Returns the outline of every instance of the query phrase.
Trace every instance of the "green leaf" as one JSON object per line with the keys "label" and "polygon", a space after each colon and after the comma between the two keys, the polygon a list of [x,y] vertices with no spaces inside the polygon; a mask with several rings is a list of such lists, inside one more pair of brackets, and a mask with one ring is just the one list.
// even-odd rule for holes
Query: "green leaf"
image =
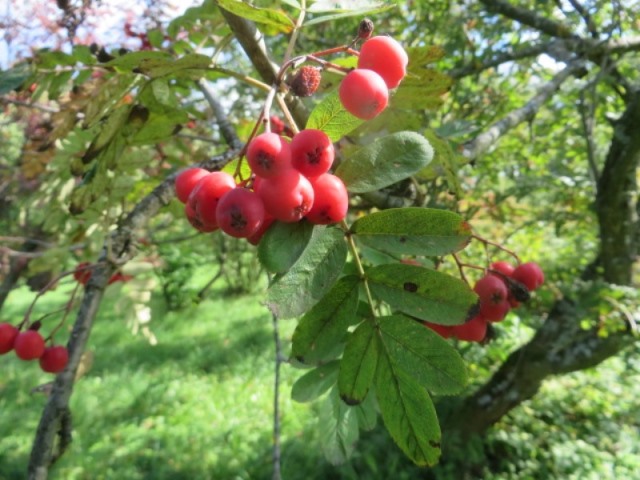
{"label": "green leaf", "polygon": [[133,52],[129,52],[110,61],[105,64],[106,67],[115,67],[122,71],[132,71],[137,69],[141,69],[144,65],[149,65],[151,61],[160,64],[168,64],[175,59],[168,53],[160,51],[135,51]]}
{"label": "green leaf", "polygon": [[413,132],[406,131],[392,134],[378,139],[369,145],[360,149],[338,167],[336,173],[344,182],[348,190],[353,193],[365,193],[383,188],[409,177],[427,166],[433,158],[433,149],[428,141],[420,134]]}
{"label": "green leaf", "polygon": [[266,303],[273,314],[280,318],[294,318],[304,313],[317,303],[331,288],[339,276],[346,262],[347,248],[343,232],[336,227],[329,228],[315,228],[308,246],[289,271],[275,281],[268,290]]}
{"label": "green leaf", "polygon": [[313,369],[302,376],[292,385],[291,398],[297,402],[304,403],[314,401],[330,389],[335,383],[337,379],[340,362],[336,360]]}
{"label": "green leaf", "polygon": [[177,128],[179,123],[188,121],[187,112],[181,111],[169,116],[152,113],[149,118],[135,134],[129,139],[129,144],[134,145],[139,145],[156,143],[171,137],[175,134]]}
{"label": "green leaf", "polygon": [[464,389],[467,379],[464,362],[454,347],[430,329],[425,327],[418,322],[402,315],[396,315],[388,317],[379,318],[379,325],[382,342],[386,351],[396,366],[412,377],[431,393],[442,395],[451,395],[460,393]]}
{"label": "green leaf", "polygon": [[359,428],[362,430],[369,431],[376,427],[377,421],[378,409],[375,395],[371,393],[366,396],[364,401],[356,406]]}
{"label": "green leaf", "polygon": [[440,137],[432,130],[426,130],[424,134],[434,148],[435,154],[433,162],[415,176],[419,179],[432,180],[440,176],[444,176],[447,182],[450,191],[457,197],[462,197],[462,187],[457,173],[459,168],[458,161],[459,155],[456,154],[450,144],[446,139]]}
{"label": "green leaf", "polygon": [[311,13],[328,12],[336,12],[331,14],[317,17],[305,22],[303,26],[310,26],[322,23],[355,16],[361,16],[378,14],[396,7],[395,2],[381,1],[357,0],[350,0],[349,2],[339,1],[328,1],[323,0],[312,3],[314,4],[307,10]]}
{"label": "green leaf", "polygon": [[115,136],[121,132],[130,115],[131,109],[131,105],[122,105],[114,110],[106,119],[102,125],[98,133],[88,148],[82,159],[83,163],[88,163],[98,156],[105,147],[113,140]]}
{"label": "green leaf", "polygon": [[336,142],[362,124],[363,121],[345,110],[340,100],[337,90],[334,91],[325,96],[322,101],[315,106],[311,113],[307,122],[306,128],[322,130],[328,135],[332,142]]}
{"label": "green leaf", "polygon": [[338,396],[337,389],[334,388],[321,404],[318,417],[320,430],[319,429],[320,439],[323,446],[323,451],[327,460],[334,465],[342,464],[348,460],[352,454],[359,436],[357,411],[355,407],[349,407]]}
{"label": "green leaf", "polygon": [[314,226],[308,222],[285,223],[281,222],[275,222],[266,232],[258,247],[258,258],[260,262],[269,272],[276,273],[284,273],[290,268],[300,256],[308,244],[312,234]]}
{"label": "green leaf", "polygon": [[306,363],[315,363],[326,359],[334,353],[336,344],[342,343],[348,327],[354,323],[358,302],[358,287],[361,280],[356,276],[346,276],[338,280],[330,291],[308,312],[303,316],[295,330],[292,339],[292,356]]}
{"label": "green leaf", "polygon": [[379,211],[357,219],[351,227],[351,231],[357,235],[357,239],[365,245],[392,254],[399,254],[433,256],[445,255],[465,248],[471,238],[471,229],[468,223],[459,215],[451,211],[436,209],[413,207],[406,207]]}
{"label": "green leaf", "polygon": [[382,347],[375,378],[376,396],[385,426],[400,449],[414,462],[420,466],[430,466],[436,463],[440,455],[440,430],[434,406],[429,394],[414,380],[398,368],[389,354]]}
{"label": "green leaf", "polygon": [[288,33],[292,31],[295,25],[294,23],[283,11],[269,8],[261,8],[255,7],[244,1],[238,0],[216,0],[216,3],[222,8],[236,15],[258,23],[269,25],[275,27],[279,32]]}
{"label": "green leaf", "polygon": [[4,95],[21,86],[31,75],[31,66],[27,63],[21,63],[8,70],[4,70],[0,71],[0,95]]}
{"label": "green leaf", "polygon": [[378,337],[372,321],[364,321],[349,338],[340,365],[338,380],[338,386],[341,399],[349,405],[356,405],[363,402],[373,382],[378,358]]}
{"label": "green leaf", "polygon": [[163,61],[157,62],[151,61],[142,63],[140,67],[141,72],[153,78],[156,78],[165,76],[184,77],[196,80],[203,76],[211,64],[211,58],[205,55],[196,53],[190,53],[176,60],[173,59],[168,62]]}
{"label": "green leaf", "polygon": [[373,295],[389,304],[392,308],[423,320],[444,325],[460,325],[477,313],[478,304],[478,297],[465,282],[450,275],[418,266],[402,264],[389,264],[373,267],[367,270],[367,277]]}
{"label": "green leaf", "polygon": [[440,46],[431,45],[429,46],[407,47],[405,49],[409,58],[408,67],[408,71],[415,71],[443,58],[447,52]]}

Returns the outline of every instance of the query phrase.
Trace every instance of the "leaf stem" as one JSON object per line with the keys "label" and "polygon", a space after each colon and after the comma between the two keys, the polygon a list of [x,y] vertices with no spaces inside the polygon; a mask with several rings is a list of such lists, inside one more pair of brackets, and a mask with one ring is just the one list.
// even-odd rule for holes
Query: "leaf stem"
{"label": "leaf stem", "polygon": [[371,311],[374,318],[378,316],[374,306],[373,298],[367,279],[365,271],[363,266],[354,240],[346,221],[342,220],[340,226],[344,231],[348,246],[354,259],[359,275],[363,282],[365,291],[369,305],[370,305]]}

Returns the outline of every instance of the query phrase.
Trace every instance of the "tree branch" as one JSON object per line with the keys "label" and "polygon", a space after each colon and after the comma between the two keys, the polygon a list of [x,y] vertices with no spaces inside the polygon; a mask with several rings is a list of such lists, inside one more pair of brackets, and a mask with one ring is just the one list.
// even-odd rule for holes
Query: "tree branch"
{"label": "tree branch", "polygon": [[540,15],[534,11],[512,5],[504,0],[479,0],[486,6],[489,11],[497,13],[523,24],[531,27],[541,32],[553,37],[566,38],[577,38],[569,26],[551,20]]}
{"label": "tree branch", "polygon": [[505,134],[510,130],[525,121],[532,119],[539,110],[549,99],[561,85],[561,84],[582,67],[582,62],[575,62],[570,64],[556,75],[551,81],[541,87],[536,95],[522,107],[511,112],[488,128],[485,132],[464,144],[460,153],[468,159],[472,160],[480,156],[484,153],[492,146]]}
{"label": "tree branch", "polygon": [[[85,291],[68,344],[69,358],[67,366],[55,379],[52,391],[41,417],[33,444],[28,469],[28,479],[33,480],[43,480],[47,478],[49,468],[55,458],[53,454],[56,436],[60,433],[64,434],[65,418],[69,414],[69,400],[72,393],[75,377],[106,287],[108,280],[118,267],[135,253],[133,238],[134,232],[143,226],[164,206],[168,204],[175,195],[174,183],[177,172],[168,177],[137,204],[106,242],[97,265],[93,271]],[[238,150],[230,150],[198,165],[209,170],[219,170],[238,154]],[[69,438],[64,435],[63,440]]]}
{"label": "tree branch", "polygon": [[201,78],[197,83],[205,98],[211,107],[222,136],[229,147],[233,149],[238,149],[242,148],[243,144],[240,140],[235,130],[230,122],[226,113],[221,103],[216,98],[214,93],[205,78]]}
{"label": "tree branch", "polygon": [[[276,81],[276,77],[279,67],[273,62],[269,58],[265,47],[263,34],[258,30],[254,23],[233,14],[228,11],[221,8],[221,11],[227,22],[243,49],[258,72],[265,82],[272,84]],[[291,95],[286,95],[285,101],[295,120],[299,127],[303,127],[306,123],[309,113],[304,105],[298,98]]]}

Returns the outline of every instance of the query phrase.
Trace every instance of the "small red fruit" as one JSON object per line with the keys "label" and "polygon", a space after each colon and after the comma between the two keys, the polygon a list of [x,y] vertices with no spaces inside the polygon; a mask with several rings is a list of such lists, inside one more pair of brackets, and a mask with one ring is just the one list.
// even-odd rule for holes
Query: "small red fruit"
{"label": "small red fruit", "polygon": [[76,267],[73,275],[75,280],[83,285],[87,284],[90,278],[92,273],[90,267],[90,262],[80,262]]}
{"label": "small red fruit", "polygon": [[176,177],[175,184],[175,189],[178,199],[183,203],[185,203],[198,181],[202,178],[210,173],[206,170],[201,168],[190,168],[185,170],[184,170]]}
{"label": "small red fruit", "polygon": [[59,373],[64,369],[68,362],[68,352],[66,347],[62,346],[47,347],[39,360],[40,366],[43,371],[49,373]]}
{"label": "small red fruit", "polygon": [[520,265],[515,269],[511,277],[518,282],[524,284],[529,291],[533,291],[540,287],[544,282],[544,273],[538,264],[534,262],[528,262]]}
{"label": "small red fruit", "polygon": [[477,281],[474,287],[474,290],[480,298],[481,303],[491,303],[495,304],[507,299],[508,293],[507,287],[503,280],[496,276],[497,275],[488,274]]}
{"label": "small red fruit", "polygon": [[297,170],[291,169],[274,178],[260,179],[259,183],[254,182],[254,188],[263,201],[267,212],[278,220],[289,223],[296,222],[300,220],[308,214],[314,203],[314,191],[312,186],[308,179],[302,175]]}
{"label": "small red fruit", "polygon": [[499,272],[508,277],[512,275],[515,269],[515,268],[511,263],[504,261],[499,261],[491,264],[490,269]]}
{"label": "small red fruit", "polygon": [[436,324],[424,321],[423,324],[424,325],[442,337],[446,339],[450,338],[453,333],[453,326],[448,326]]}
{"label": "small red fruit", "polygon": [[497,302],[481,302],[479,314],[483,317],[488,321],[495,322],[499,322],[503,320],[511,308],[511,304],[508,299]]}
{"label": "small red fruit", "polygon": [[203,233],[207,233],[212,232],[218,229],[218,225],[211,225],[203,223],[199,217],[194,209],[187,203],[185,206],[185,215],[190,224],[196,229]]}
{"label": "small red fruit", "polygon": [[309,179],[314,191],[314,198],[313,205],[306,217],[311,223],[325,225],[339,222],[345,219],[347,213],[349,200],[347,190],[342,181],[338,176],[326,173],[317,177]]}
{"label": "small red fruit", "polygon": [[33,360],[42,356],[45,350],[45,343],[43,338],[39,332],[32,330],[28,330],[18,334],[15,340],[14,345],[15,352],[18,357],[23,360]]}
{"label": "small red fruit", "polygon": [[307,177],[315,177],[326,173],[331,167],[333,163],[335,155],[334,146],[329,137],[323,131],[314,129],[306,129],[301,131],[293,137],[291,144],[291,151],[292,165],[301,173]]}
{"label": "small red fruit", "polygon": [[358,58],[358,69],[369,69],[374,71],[380,75],[389,89],[397,87],[406,74],[406,67],[408,63],[408,56],[401,44],[392,38],[387,36],[376,36],[365,41],[361,48],[360,54]]}
{"label": "small red fruit", "polygon": [[254,138],[250,143],[247,150],[247,160],[251,169],[255,174],[264,178],[268,178],[275,177],[291,167],[291,149],[289,143],[284,138],[277,134],[272,132],[266,132]]}
{"label": "small red fruit", "polygon": [[389,94],[388,89],[382,77],[372,70],[362,69],[357,69],[348,73],[341,83],[339,90],[339,95],[341,102],[345,109],[353,115],[361,119],[369,120],[375,117],[387,107]]}
{"label": "small red fruit", "polygon": [[255,246],[257,246],[266,232],[271,226],[275,222],[275,218],[269,214],[265,212],[265,218],[261,226],[257,232],[247,238],[248,242]]}
{"label": "small red fruit", "polygon": [[216,213],[217,223],[222,230],[229,235],[238,238],[246,238],[252,236],[260,229],[265,217],[265,209],[262,199],[254,192],[244,188],[236,188],[226,193],[220,200],[217,206]]}
{"label": "small red fruit", "polygon": [[197,183],[187,201],[195,210],[199,219],[203,224],[211,226],[217,225],[216,220],[216,208],[221,198],[228,192],[236,187],[235,181],[231,175],[225,172],[216,171],[201,178]]}
{"label": "small red fruit", "polygon": [[460,340],[472,342],[481,342],[485,339],[487,332],[487,320],[480,315],[477,315],[466,323],[452,327],[452,336]]}
{"label": "small red fruit", "polygon": [[8,323],[0,323],[0,354],[5,354],[12,350],[14,347],[15,340],[19,333],[18,328]]}

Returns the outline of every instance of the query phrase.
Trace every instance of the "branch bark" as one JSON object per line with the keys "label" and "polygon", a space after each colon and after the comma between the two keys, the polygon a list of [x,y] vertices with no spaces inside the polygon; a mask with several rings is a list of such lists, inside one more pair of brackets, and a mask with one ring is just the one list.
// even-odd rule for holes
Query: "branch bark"
{"label": "branch bark", "polygon": [[[94,269],[85,291],[68,344],[69,358],[67,367],[55,379],[52,392],[41,416],[32,448],[28,469],[28,479],[33,480],[43,480],[47,478],[49,468],[55,459],[63,453],[63,447],[69,444],[67,422],[70,417],[69,400],[73,389],[74,379],[84,351],[109,278],[115,271],[118,265],[126,262],[135,252],[133,239],[135,231],[148,222],[164,206],[168,204],[175,195],[173,184],[177,173],[167,178],[137,204],[108,240],[103,249],[98,266]],[[238,150],[230,150],[199,165],[211,171],[219,170],[238,154]],[[57,436],[60,436],[60,448],[54,457]]]}
{"label": "branch bark", "polygon": [[522,107],[511,112],[501,119],[492,125],[484,132],[472,140],[465,143],[460,153],[468,159],[472,160],[480,156],[488,150],[506,133],[521,123],[533,118],[540,109],[555,93],[567,79],[582,67],[582,62],[575,62],[570,64],[564,69],[559,72],[551,81],[541,87],[536,95]]}

